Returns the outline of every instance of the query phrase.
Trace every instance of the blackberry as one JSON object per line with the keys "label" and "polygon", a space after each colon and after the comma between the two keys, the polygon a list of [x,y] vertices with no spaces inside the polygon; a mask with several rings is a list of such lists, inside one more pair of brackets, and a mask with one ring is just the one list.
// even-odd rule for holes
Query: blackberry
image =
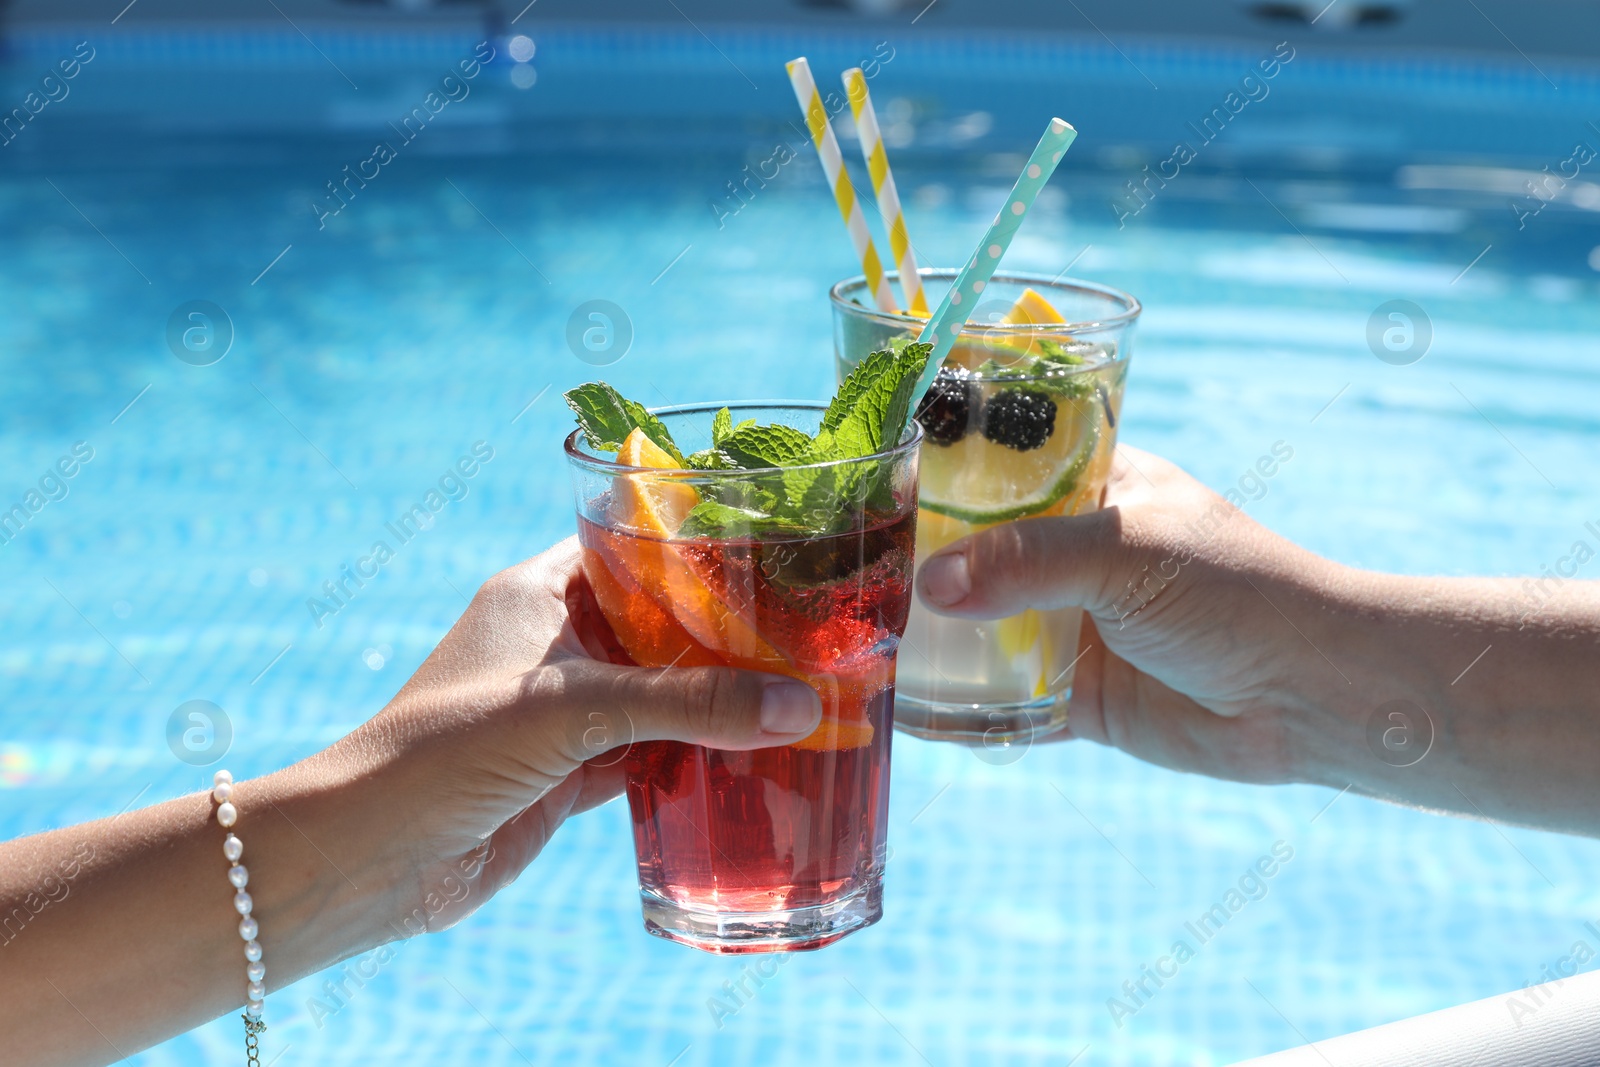
{"label": "blackberry", "polygon": [[948,446],[960,441],[968,432],[980,403],[978,391],[970,380],[970,372],[963,368],[942,367],[917,409],[916,418],[923,427],[926,439],[937,445]]}
{"label": "blackberry", "polygon": [[1043,392],[1024,388],[1001,391],[989,401],[984,412],[982,428],[983,435],[994,443],[1019,451],[1028,451],[1042,447],[1053,432],[1057,410],[1057,404]]}

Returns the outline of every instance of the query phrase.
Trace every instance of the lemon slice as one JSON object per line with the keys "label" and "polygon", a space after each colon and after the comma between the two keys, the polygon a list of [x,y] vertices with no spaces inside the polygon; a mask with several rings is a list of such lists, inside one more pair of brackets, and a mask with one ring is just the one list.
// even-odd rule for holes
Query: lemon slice
{"label": "lemon slice", "polygon": [[1054,431],[1041,448],[1020,452],[992,442],[975,432],[948,446],[926,446],[921,450],[920,508],[976,525],[993,524],[1042,513],[1079,489],[1094,457],[1099,438],[1099,422],[1092,407],[1081,414],[1070,401],[1059,401]]}
{"label": "lemon slice", "polygon": [[999,321],[1008,324],[1060,324],[1066,321],[1049,301],[1035,290],[1030,287],[1025,289],[1009,311]]}
{"label": "lemon slice", "polygon": [[1047,623],[1043,614],[1036,610],[1030,609],[1002,619],[995,624],[995,636],[1000,651],[1017,671],[1032,679],[1031,696],[1036,699],[1048,694],[1051,643],[1046,632]]}
{"label": "lemon slice", "polygon": [[[972,432],[953,445],[926,447],[922,449],[919,499],[922,509],[977,525],[998,523],[1045,512],[1082,487],[1099,439],[1098,413],[1094,407],[1058,397],[1055,429],[1042,447],[1024,452],[1008,449]],[[1000,320],[1004,324],[1059,324],[1066,321],[1044,296],[1029,286]],[[991,342],[989,347],[969,346],[962,362],[975,370],[977,358],[993,356],[996,349],[1017,348],[1016,342]],[[1025,338],[1022,348],[1031,351],[1033,339]]]}
{"label": "lemon slice", "polygon": [[1001,619],[996,625],[997,641],[1001,653],[1009,658],[1014,658],[1032,651],[1039,641],[1041,635],[1040,616],[1036,610],[1028,609],[1018,614]]}
{"label": "lemon slice", "polygon": [[1026,288],[1007,311],[994,321],[995,325],[1032,325],[1041,329],[1013,333],[1000,332],[992,336],[985,335],[981,341],[959,340],[945,360],[945,365],[963,367],[974,372],[986,361],[995,360],[1005,367],[1018,367],[1042,355],[1040,340],[1054,337],[1054,332],[1045,327],[1066,321],[1045,297],[1032,288]]}

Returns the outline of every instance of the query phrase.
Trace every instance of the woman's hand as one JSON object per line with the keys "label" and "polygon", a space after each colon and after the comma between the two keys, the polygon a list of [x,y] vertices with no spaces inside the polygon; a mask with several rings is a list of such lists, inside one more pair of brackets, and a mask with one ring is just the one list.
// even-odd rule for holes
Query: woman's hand
{"label": "woman's hand", "polygon": [[812,688],[789,678],[711,667],[650,670],[604,662],[603,627],[583,578],[576,539],[490,578],[446,638],[387,707],[327,755],[382,753],[397,781],[391,792],[421,802],[402,805],[416,876],[415,900],[395,920],[408,934],[444,928],[470,913],[531,863],[565,819],[617,796],[623,788],[623,760],[631,743],[665,739],[694,742],[722,749],[749,749],[786,744],[808,735],[820,721],[820,702]]}
{"label": "woman's hand", "polygon": [[924,603],[944,614],[997,619],[1027,608],[1082,607],[1086,615],[1070,703],[1068,735],[1105,743],[1166,767],[1247,782],[1313,782],[1441,810],[1600,835],[1600,627],[1600,583],[1568,582],[1558,598],[1532,599],[1514,580],[1411,578],[1356,571],[1320,558],[1268,531],[1173,465],[1155,456],[1120,446],[1101,511],[1073,517],[1029,519],[992,528],[954,543],[922,563],[917,584]]}
{"label": "woman's hand", "polygon": [[1295,722],[1284,709],[1303,707],[1306,685],[1344,683],[1279,611],[1301,615],[1328,596],[1336,583],[1334,566],[1262,528],[1239,510],[1171,464],[1151,454],[1119,447],[1101,510],[1082,516],[1031,519],[1003,525],[962,540],[923,562],[918,592],[939,613],[984,618],[1003,617],[1028,608],[1082,607],[1086,614],[1069,711],[1070,735],[1098,741],[1167,767],[1244,781],[1278,782],[1296,779],[1305,771],[1296,765]]}
{"label": "woman's hand", "polygon": [[[523,870],[566,817],[618,794],[627,744],[663,738],[742,750],[793,742],[814,731],[822,712],[816,692],[792,679],[705,667],[653,670],[604,663],[573,540],[489,580],[449,635],[386,709],[332,747],[282,771],[234,783],[232,795],[269,992],[349,956],[460,920]],[[0,1060],[32,1064],[108,1064],[244,1004],[247,986],[240,925],[211,795],[193,794],[106,819],[0,844],[0,990]]]}

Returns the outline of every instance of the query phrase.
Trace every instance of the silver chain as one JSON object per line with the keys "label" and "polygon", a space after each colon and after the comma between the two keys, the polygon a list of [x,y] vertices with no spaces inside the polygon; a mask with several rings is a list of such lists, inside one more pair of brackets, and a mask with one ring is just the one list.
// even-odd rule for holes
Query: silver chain
{"label": "silver chain", "polygon": [[259,1018],[253,1018],[246,1014],[241,1016],[245,1024],[246,1034],[245,1043],[248,1067],[260,1067],[260,1059],[259,1034],[267,1029],[267,1024]]}

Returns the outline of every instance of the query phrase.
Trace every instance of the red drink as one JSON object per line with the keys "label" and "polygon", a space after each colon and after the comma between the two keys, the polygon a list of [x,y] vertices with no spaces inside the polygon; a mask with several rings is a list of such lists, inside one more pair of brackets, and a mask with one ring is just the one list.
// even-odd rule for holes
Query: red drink
{"label": "red drink", "polygon": [[[910,382],[927,358],[926,345],[885,353],[830,405],[716,405],[647,412],[600,382],[567,393],[582,427],[568,439],[585,573],[607,631],[600,635],[614,661],[658,668],[729,668],[789,676],[818,692],[824,713],[815,732],[795,743],[752,751],[723,751],[677,742],[635,742],[623,753],[646,928],[656,935],[720,954],[818,948],[881,918],[895,657],[909,614],[916,520],[919,426],[902,433]],[[584,447],[616,453],[615,463],[601,460]]]}
{"label": "red drink", "polygon": [[819,947],[880,918],[886,827],[894,657],[909,612],[915,509],[897,505],[896,512],[853,531],[803,539],[705,538],[672,542],[580,518],[579,533],[590,583],[617,642],[616,657],[647,666],[723,665],[786,674],[809,682],[822,696],[824,716],[818,731],[798,744],[745,752],[720,751],[676,742],[636,743],[625,760],[647,925],[655,933],[723,953]]}

